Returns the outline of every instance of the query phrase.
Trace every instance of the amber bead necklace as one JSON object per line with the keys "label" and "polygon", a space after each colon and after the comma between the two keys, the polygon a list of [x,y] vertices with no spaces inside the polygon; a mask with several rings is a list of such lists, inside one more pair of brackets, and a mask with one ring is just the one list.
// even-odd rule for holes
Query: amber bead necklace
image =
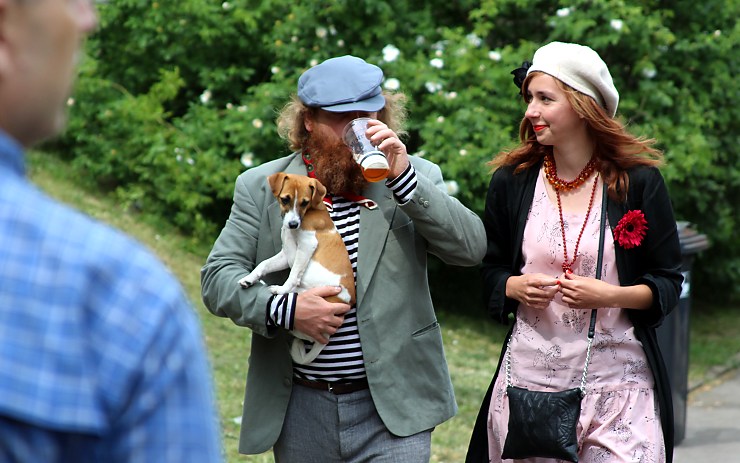
{"label": "amber bead necklace", "polygon": [[588,163],[575,179],[571,181],[564,180],[558,177],[554,158],[552,154],[547,154],[544,159],[544,169],[546,177],[549,182],[556,191],[568,191],[576,189],[585,183],[585,181],[589,178],[596,168],[597,163],[595,158],[593,155]]}
{"label": "amber bead necklace", "polygon": [[594,157],[592,158],[573,182],[560,179],[557,175],[557,171],[553,155],[549,154],[545,156],[544,166],[545,174],[548,181],[555,190],[559,214],[561,231],[563,242],[563,252],[564,260],[562,266],[563,273],[571,271],[573,266],[577,258],[579,245],[591,212],[599,177],[598,172],[595,178],[585,218],[577,239],[572,260],[568,260],[567,246],[564,222],[561,202],[560,191],[570,191],[583,185],[593,172],[595,170],[596,164]]}

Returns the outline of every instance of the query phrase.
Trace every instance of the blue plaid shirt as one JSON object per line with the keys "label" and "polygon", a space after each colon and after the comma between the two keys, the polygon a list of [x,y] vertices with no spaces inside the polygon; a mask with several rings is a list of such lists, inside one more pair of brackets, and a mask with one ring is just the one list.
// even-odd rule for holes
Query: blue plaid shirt
{"label": "blue plaid shirt", "polygon": [[198,320],[175,278],[148,251],[124,235],[50,199],[26,181],[23,152],[16,143],[0,131],[0,462],[178,462],[222,462],[212,383]]}

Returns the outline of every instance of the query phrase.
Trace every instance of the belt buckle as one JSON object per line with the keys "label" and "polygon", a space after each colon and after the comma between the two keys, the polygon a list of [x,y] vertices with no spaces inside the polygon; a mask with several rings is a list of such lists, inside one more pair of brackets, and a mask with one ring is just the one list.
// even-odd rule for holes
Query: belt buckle
{"label": "belt buckle", "polygon": [[334,393],[333,386],[332,388],[332,383],[330,382],[327,383],[328,389],[328,390],[330,393]]}

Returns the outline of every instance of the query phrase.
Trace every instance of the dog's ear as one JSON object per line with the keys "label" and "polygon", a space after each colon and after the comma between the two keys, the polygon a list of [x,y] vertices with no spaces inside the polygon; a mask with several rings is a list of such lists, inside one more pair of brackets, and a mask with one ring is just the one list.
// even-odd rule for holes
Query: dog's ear
{"label": "dog's ear", "polygon": [[323,204],[323,200],[326,195],[327,191],[323,184],[317,180],[312,178],[310,184],[312,186],[313,192],[311,200],[312,207],[317,207]]}
{"label": "dog's ear", "polygon": [[277,197],[283,189],[284,182],[288,179],[289,175],[283,172],[277,172],[267,177],[267,181],[270,186],[274,196]]}

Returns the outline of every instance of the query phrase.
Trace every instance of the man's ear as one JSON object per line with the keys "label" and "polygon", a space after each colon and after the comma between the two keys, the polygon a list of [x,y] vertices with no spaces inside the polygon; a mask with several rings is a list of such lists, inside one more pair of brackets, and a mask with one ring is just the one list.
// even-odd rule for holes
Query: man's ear
{"label": "man's ear", "polygon": [[313,128],[314,121],[313,120],[310,112],[306,112],[303,122],[305,128],[307,132],[312,132]]}

